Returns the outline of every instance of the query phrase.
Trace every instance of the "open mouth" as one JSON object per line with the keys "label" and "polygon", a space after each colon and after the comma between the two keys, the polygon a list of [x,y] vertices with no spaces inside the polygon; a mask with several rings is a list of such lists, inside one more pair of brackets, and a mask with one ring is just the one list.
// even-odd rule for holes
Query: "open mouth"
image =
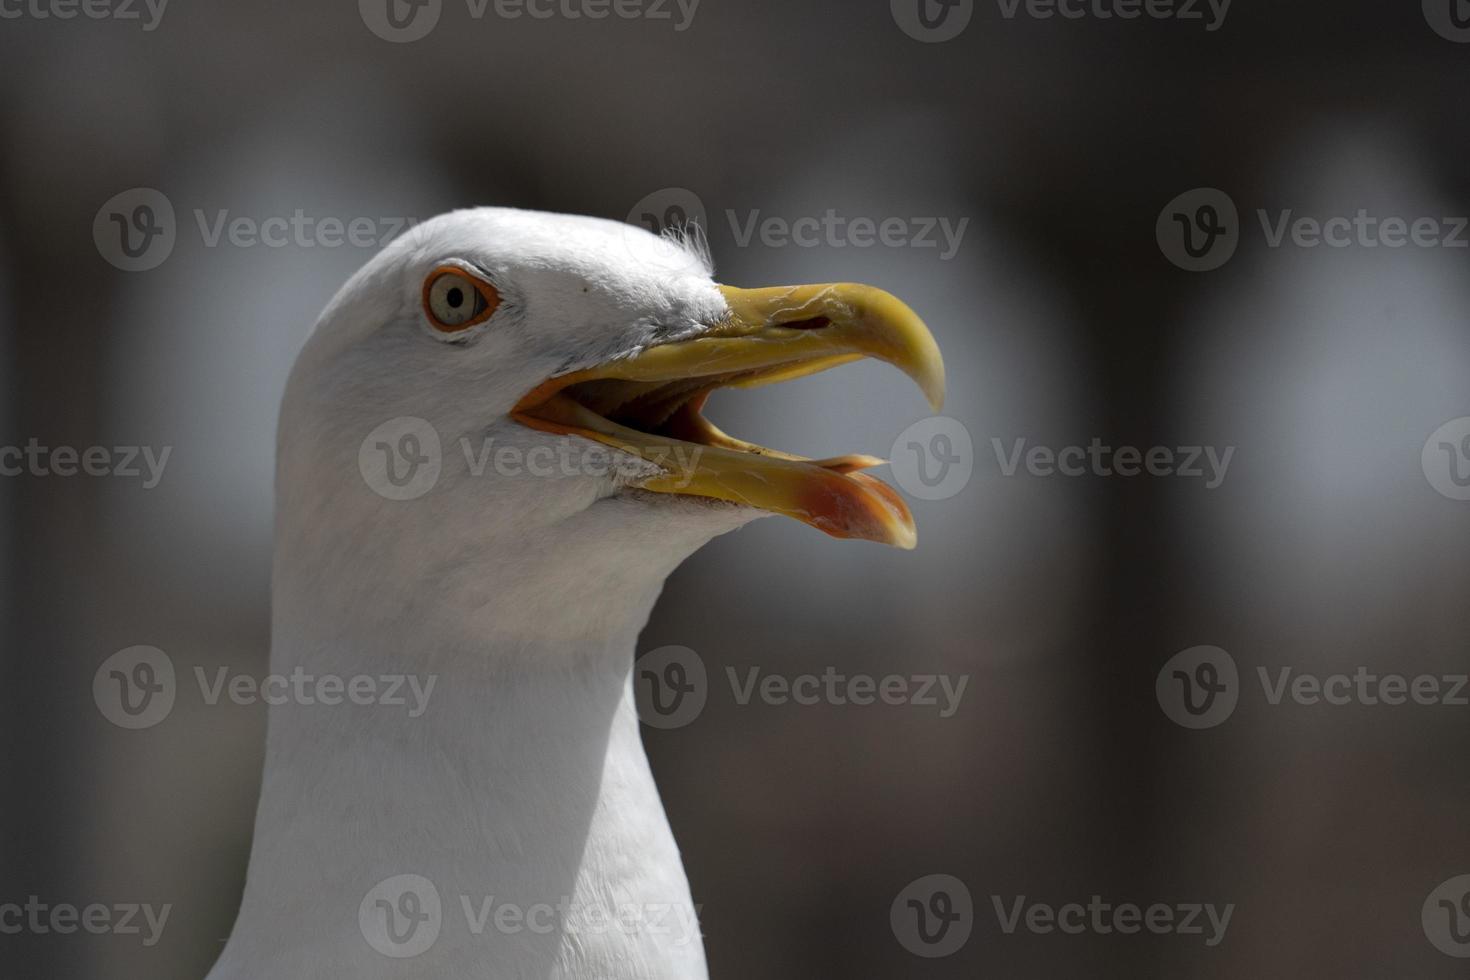
{"label": "open mouth", "polygon": [[637,484],[641,489],[718,499],[791,516],[836,537],[871,540],[911,549],[917,540],[912,515],[896,491],[861,471],[884,463],[871,455],[851,455],[813,460],[740,440],[723,433],[700,413],[711,392],[723,387],[750,388],[797,378],[868,357],[890,362],[914,379],[937,412],[944,398],[944,366],[934,339],[917,315],[897,298],[873,287],[847,283],[746,290],[720,286],[731,313],[698,338],[648,348],[638,355],[548,380],[523,398],[511,414],[518,422],[543,431],[580,435],[638,455],[664,471]]}

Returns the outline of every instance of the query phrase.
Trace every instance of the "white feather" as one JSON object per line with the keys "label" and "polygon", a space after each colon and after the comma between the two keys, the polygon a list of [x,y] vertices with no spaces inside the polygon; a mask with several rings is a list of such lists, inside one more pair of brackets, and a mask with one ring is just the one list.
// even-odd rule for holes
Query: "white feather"
{"label": "white feather", "polygon": [[[699,250],[606,220],[483,208],[446,215],[415,228],[360,271],[332,301],[296,365],[283,407],[279,439],[272,673],[437,676],[427,710],[415,719],[403,707],[285,704],[271,708],[267,760],[246,889],[234,933],[209,980],[366,980],[408,976],[444,980],[688,980],[707,976],[688,886],[643,750],[629,682],[635,641],[669,572],[710,538],[761,515],[748,509],[627,491],[613,475],[509,476],[474,472],[474,453],[488,440],[523,451],[562,439],[520,427],[505,417],[518,397],[549,376],[698,332],[727,312]],[[442,440],[443,470],[433,490],[416,500],[390,501],[372,491],[358,469],[358,451],[370,430],[397,415],[428,419]],[[360,929],[359,906],[378,882],[404,873],[432,881],[443,904],[438,939],[412,960],[389,957],[371,946]],[[425,274],[447,260],[470,263],[492,277],[505,303],[467,343],[445,343],[424,325],[418,299]],[[581,915],[667,907],[665,927],[598,929],[563,921],[549,931],[475,924],[484,909],[530,909],[566,902]]]}

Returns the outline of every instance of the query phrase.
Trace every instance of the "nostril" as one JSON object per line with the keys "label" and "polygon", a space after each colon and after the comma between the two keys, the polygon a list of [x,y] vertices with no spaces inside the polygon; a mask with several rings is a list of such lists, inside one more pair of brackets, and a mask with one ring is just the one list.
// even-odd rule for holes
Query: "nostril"
{"label": "nostril", "polygon": [[807,330],[820,329],[829,326],[831,322],[829,318],[821,316],[811,318],[781,323],[779,326],[792,329]]}

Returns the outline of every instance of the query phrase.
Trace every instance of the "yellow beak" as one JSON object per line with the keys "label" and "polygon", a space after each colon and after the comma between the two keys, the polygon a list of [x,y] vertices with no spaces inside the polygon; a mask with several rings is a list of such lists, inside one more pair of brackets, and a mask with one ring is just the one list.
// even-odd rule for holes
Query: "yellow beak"
{"label": "yellow beak", "polygon": [[942,407],[945,384],[942,357],[930,331],[906,304],[883,290],[859,284],[825,284],[754,289],[720,286],[730,314],[699,337],[649,348],[635,356],[548,380],[522,399],[511,414],[521,423],[544,431],[581,435],[655,462],[664,472],[637,484],[645,490],[716,498],[793,517],[837,537],[866,539],[911,549],[917,540],[912,516],[895,490],[859,472],[883,462],[861,454],[814,461],[740,441],[721,432],[699,413],[711,391],[721,387],[755,387],[800,377],[869,356],[892,364],[914,379],[936,412]]}

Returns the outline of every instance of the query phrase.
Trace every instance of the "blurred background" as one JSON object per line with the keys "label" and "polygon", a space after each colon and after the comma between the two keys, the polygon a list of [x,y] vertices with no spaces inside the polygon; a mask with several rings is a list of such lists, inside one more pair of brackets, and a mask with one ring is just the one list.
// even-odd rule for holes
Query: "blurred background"
{"label": "blurred background", "polygon": [[[288,368],[324,303],[400,224],[463,205],[498,204],[632,219],[678,206],[702,211],[720,280],[740,285],[856,279],[907,298],[938,336],[949,370],[948,416],[971,440],[971,476],[932,501],[910,496],[922,542],[911,554],[832,540],[790,521],[765,520],[707,546],[672,577],[639,648],[692,647],[712,678],[707,708],[686,727],[644,733],[703,916],[713,977],[1460,977],[1470,948],[1435,920],[1431,892],[1470,869],[1470,706],[1272,703],[1257,673],[1455,675],[1470,671],[1470,505],[1455,479],[1470,469],[1470,236],[1453,217],[1470,214],[1469,7],[1460,0],[1203,4],[1125,20],[1104,0],[1055,16],[1022,2],[708,0],[639,18],[505,17],[446,0],[431,31],[393,27],[371,0],[100,6],[106,17],[32,0],[0,8],[0,447],[172,447],[163,477],[0,476],[0,902],[172,904],[157,944],[122,935],[0,934],[0,976],[23,978],[190,980],[206,974],[231,926],[243,883],[264,744],[266,709],[181,696],[164,722],[122,731],[93,702],[92,677],[114,652],[143,643],[165,650],[179,669],[267,673],[274,423]],[[814,456],[891,450],[901,431],[930,414],[896,371],[863,364],[777,388],[717,395],[709,414],[741,437]],[[753,667],[775,674],[941,675],[969,680],[953,715],[916,704],[739,704],[723,678]],[[1234,905],[1226,936],[1006,933],[994,904],[1089,902]],[[1224,479],[1008,471],[1013,448],[1087,446],[1235,448]],[[943,957],[920,956],[890,910],[913,882],[938,873],[963,883],[973,907],[967,939]],[[1230,717],[1198,729],[1175,723],[1169,659],[1201,645],[1221,648],[1238,669]],[[1361,235],[1334,247],[1278,224],[1359,214],[1439,229],[1396,246]],[[215,230],[300,214],[315,229],[275,245]],[[799,242],[761,231],[833,212],[850,224]],[[142,234],[174,214],[141,258],[121,254],[114,214]],[[372,242],[333,244],[325,220],[368,219]],[[856,219],[900,222],[886,245],[853,232]]]}

